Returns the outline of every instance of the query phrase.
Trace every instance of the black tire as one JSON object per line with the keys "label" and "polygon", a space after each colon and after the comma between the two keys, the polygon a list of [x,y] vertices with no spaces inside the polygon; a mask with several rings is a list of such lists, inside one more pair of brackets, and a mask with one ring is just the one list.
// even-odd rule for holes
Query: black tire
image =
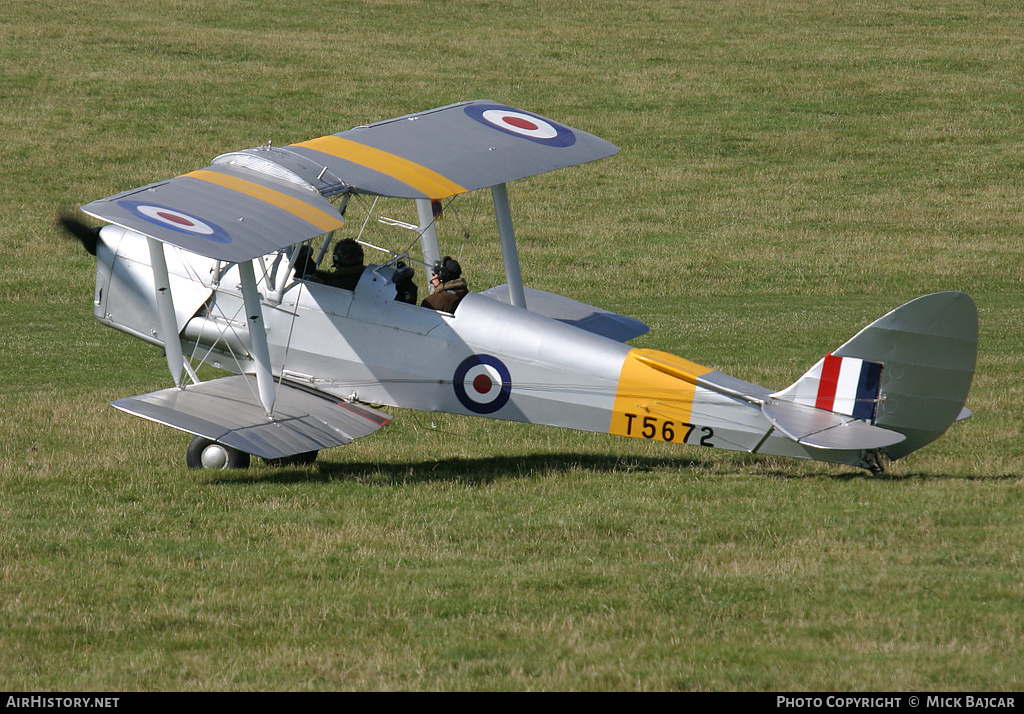
{"label": "black tire", "polygon": [[197,435],[191,440],[186,453],[186,461],[189,468],[220,469],[244,469],[249,467],[251,458],[249,454]]}

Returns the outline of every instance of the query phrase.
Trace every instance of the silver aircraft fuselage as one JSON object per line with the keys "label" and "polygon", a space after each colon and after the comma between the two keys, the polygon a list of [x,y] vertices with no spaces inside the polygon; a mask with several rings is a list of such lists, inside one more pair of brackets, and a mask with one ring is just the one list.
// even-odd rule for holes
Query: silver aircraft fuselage
{"label": "silver aircraft fuselage", "polygon": [[[478,416],[734,450],[808,458],[857,465],[863,457],[860,449],[823,449],[801,444],[779,431],[763,413],[762,405],[771,399],[771,391],[665,353],[640,349],[560,320],[507,304],[497,292],[469,293],[453,315],[396,301],[392,267],[368,266],[354,292],[278,274],[290,268],[283,253],[265,257],[258,283],[274,378],[308,386],[351,402]],[[238,267],[175,248],[166,253],[178,329],[188,357],[236,374],[252,374],[254,366]],[[115,226],[104,229],[98,259],[95,313],[101,323],[163,346],[145,237]],[[576,305],[580,303],[545,293],[546,298]]]}

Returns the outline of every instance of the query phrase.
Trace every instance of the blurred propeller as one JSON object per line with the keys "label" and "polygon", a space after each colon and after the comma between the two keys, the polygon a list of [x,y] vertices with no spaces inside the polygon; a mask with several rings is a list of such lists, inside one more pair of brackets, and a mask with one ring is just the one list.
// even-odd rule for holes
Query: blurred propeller
{"label": "blurred propeller", "polygon": [[99,239],[99,233],[102,227],[94,227],[88,225],[69,212],[64,212],[57,217],[57,222],[69,236],[78,240],[88,253],[94,256],[97,254],[97,246]]}

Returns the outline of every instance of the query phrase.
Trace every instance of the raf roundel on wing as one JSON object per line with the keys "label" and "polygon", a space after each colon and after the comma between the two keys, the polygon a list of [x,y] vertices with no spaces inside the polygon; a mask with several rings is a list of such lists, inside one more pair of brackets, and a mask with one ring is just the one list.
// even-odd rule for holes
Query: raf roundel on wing
{"label": "raf roundel on wing", "polygon": [[120,201],[119,205],[153,224],[179,232],[200,237],[213,242],[222,243],[232,242],[230,236],[218,226],[176,209],[158,205],[134,201]]}
{"label": "raf roundel on wing", "polygon": [[576,135],[568,128],[532,114],[501,105],[470,105],[465,108],[466,115],[488,126],[509,134],[526,138],[541,144],[557,147],[570,147],[576,142]]}

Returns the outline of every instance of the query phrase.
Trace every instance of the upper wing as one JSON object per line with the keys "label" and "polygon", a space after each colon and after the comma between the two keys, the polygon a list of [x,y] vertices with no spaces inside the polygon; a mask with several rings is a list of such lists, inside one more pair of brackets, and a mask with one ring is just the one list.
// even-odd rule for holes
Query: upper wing
{"label": "upper wing", "polygon": [[608,157],[618,152],[617,147],[603,139],[535,114],[485,100],[475,100],[451,105],[357,128],[288,147],[300,155],[323,164],[353,190],[390,197],[438,199]]}
{"label": "upper wing", "polygon": [[349,191],[392,197],[439,199],[610,156],[619,150],[610,142],[543,117],[485,100],[477,100],[426,111],[283,147],[263,147],[222,155],[205,169],[89,203],[81,209],[92,216],[211,258],[233,262],[247,260],[339,228],[343,221],[326,197]]}

